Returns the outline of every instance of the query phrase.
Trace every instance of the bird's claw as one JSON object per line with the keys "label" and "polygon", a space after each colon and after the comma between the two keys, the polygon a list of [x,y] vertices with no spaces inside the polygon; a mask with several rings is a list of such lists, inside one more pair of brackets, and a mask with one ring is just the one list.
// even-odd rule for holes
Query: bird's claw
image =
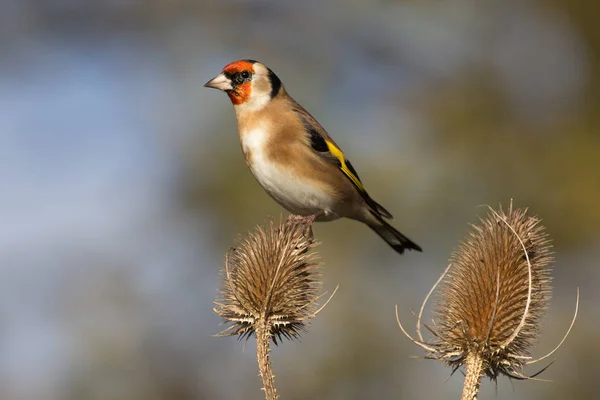
{"label": "bird's claw", "polygon": [[305,225],[307,230],[306,234],[309,241],[312,242],[314,238],[312,227],[312,225],[318,216],[318,214],[311,215],[305,216],[290,214],[287,219],[288,223],[299,224]]}

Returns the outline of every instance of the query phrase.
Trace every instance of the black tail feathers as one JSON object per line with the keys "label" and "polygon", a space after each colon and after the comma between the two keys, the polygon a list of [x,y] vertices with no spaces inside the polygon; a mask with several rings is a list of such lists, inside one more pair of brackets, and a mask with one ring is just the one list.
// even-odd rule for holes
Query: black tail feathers
{"label": "black tail feathers", "polygon": [[418,245],[409,239],[389,224],[380,217],[377,218],[377,223],[373,224],[368,224],[371,229],[372,229],[395,250],[402,255],[406,249],[422,252],[422,248]]}

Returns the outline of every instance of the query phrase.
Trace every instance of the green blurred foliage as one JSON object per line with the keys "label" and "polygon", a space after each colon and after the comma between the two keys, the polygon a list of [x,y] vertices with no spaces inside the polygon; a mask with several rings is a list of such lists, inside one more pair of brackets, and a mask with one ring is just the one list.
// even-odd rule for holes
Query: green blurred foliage
{"label": "green blurred foliage", "polygon": [[[491,84],[492,78],[470,77],[462,78],[447,87],[438,88],[422,102],[439,135],[435,137],[433,146],[444,148],[438,155],[445,159],[437,161],[452,166],[452,171],[461,171],[460,182],[466,178],[482,192],[488,205],[505,200],[507,196],[515,197],[519,204],[526,205],[543,217],[551,235],[559,245],[590,244],[600,231],[600,209],[595,206],[600,200],[600,160],[597,153],[600,148],[600,125],[583,111],[577,110],[574,115],[557,116],[539,122],[522,119],[512,114],[508,104]],[[464,190],[457,180],[455,190]]]}

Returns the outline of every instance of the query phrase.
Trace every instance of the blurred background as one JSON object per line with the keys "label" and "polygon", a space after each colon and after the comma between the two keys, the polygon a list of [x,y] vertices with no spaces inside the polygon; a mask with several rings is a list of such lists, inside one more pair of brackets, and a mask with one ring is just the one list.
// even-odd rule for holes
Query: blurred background
{"label": "blurred background", "polygon": [[221,320],[212,312],[225,253],[239,235],[270,217],[278,219],[283,210],[260,189],[247,169],[240,150],[233,108],[224,94],[201,87],[231,61],[248,57],[264,62],[280,76],[290,93],[328,129],[352,160],[369,192],[396,216],[394,225],[425,249],[400,257],[367,228],[349,220],[316,225],[326,290],[341,289],[299,342],[285,343],[272,353],[277,385],[283,399],[459,398],[463,379],[435,361],[409,359],[423,352],[404,337],[395,322],[394,305],[398,303],[402,320],[411,328],[422,299],[446,266],[449,255],[489,205],[514,203],[542,217],[556,245],[555,292],[535,355],[542,356],[559,342],[572,317],[577,286],[581,287],[581,314],[557,361],[541,376],[553,382],[484,381],[481,398],[518,399],[600,398],[597,363],[600,350],[600,44],[599,3],[594,0],[418,1],[68,0],[2,0],[0,10],[0,400],[262,399],[253,343],[210,336],[219,332]]}

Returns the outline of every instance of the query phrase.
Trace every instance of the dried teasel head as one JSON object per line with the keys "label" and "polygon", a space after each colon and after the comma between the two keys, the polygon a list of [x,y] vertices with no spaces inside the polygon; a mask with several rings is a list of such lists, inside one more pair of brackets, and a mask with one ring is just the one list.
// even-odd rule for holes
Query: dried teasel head
{"label": "dried teasel head", "polygon": [[524,363],[530,359],[531,349],[539,334],[539,324],[551,296],[551,286],[550,265],[553,260],[550,241],[538,218],[527,215],[527,209],[513,210],[511,203],[506,215],[501,208],[498,212],[491,209],[489,215],[477,225],[451,257],[450,266],[441,284],[434,313],[435,329],[435,357],[456,368],[462,366],[470,355],[475,355],[482,360],[482,372],[494,380],[500,373],[513,377],[524,377],[523,370]]}
{"label": "dried teasel head", "polygon": [[[485,375],[495,380],[500,374],[519,379],[532,379],[546,368],[532,376],[526,376],[523,367],[546,359],[558,350],[569,334],[577,317],[579,298],[578,290],[574,315],[566,334],[556,348],[541,358],[532,361],[530,354],[534,343],[538,337],[540,321],[551,297],[551,286],[550,265],[553,261],[550,240],[538,218],[527,215],[527,209],[513,210],[512,201],[506,214],[501,207],[497,212],[490,207],[488,216],[477,225],[451,257],[449,265],[424,299],[417,320],[417,338],[411,337],[401,324],[396,306],[396,318],[403,333],[412,341],[428,352],[427,357],[445,362],[455,371],[464,365],[467,371],[462,399],[476,399],[481,377]],[[422,317],[427,301],[440,284],[434,311],[433,326],[425,325],[434,336],[432,341],[426,342],[421,332]]]}
{"label": "dried teasel head", "polygon": [[247,339],[256,333],[258,323],[265,326],[275,345],[283,337],[290,339],[296,338],[300,331],[304,330],[308,321],[317,314],[316,303],[320,296],[321,278],[312,239],[308,237],[306,225],[292,221],[280,222],[277,226],[271,221],[266,230],[259,225],[245,237],[238,240],[238,247],[230,249],[226,260],[220,299],[216,302],[214,311],[231,324],[218,335],[227,336],[237,335],[242,339]]}

